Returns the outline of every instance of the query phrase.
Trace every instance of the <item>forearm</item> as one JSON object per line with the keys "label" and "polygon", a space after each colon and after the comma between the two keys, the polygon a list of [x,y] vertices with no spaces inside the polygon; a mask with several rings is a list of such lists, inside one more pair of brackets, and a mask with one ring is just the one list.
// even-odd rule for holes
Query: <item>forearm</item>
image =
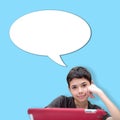
{"label": "forearm", "polygon": [[101,89],[98,93],[98,95],[104,103],[108,109],[111,115],[112,119],[113,120],[120,120],[120,111],[119,110],[110,100],[104,93]]}

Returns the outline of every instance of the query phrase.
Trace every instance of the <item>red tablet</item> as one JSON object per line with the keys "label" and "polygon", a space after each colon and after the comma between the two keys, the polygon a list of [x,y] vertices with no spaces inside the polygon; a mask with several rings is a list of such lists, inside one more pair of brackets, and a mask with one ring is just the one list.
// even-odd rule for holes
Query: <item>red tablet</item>
{"label": "red tablet", "polygon": [[89,109],[73,108],[30,108],[28,109],[28,113],[30,116],[30,120],[102,120],[103,116],[107,113],[103,110],[99,109]]}

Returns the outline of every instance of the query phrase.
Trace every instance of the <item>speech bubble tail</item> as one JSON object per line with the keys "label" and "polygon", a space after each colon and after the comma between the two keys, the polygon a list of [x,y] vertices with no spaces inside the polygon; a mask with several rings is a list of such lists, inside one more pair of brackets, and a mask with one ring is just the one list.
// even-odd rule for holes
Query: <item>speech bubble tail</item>
{"label": "speech bubble tail", "polygon": [[53,55],[54,56],[50,55],[49,54],[49,58],[50,58],[55,62],[60,65],[65,66],[66,66],[63,61],[61,57],[62,56],[55,55],[57,56]]}

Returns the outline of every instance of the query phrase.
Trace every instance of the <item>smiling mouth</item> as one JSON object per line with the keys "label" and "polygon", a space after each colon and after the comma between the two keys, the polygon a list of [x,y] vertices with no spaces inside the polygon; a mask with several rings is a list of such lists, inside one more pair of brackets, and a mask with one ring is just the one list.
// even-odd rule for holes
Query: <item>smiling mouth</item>
{"label": "smiling mouth", "polygon": [[85,98],[85,95],[81,95],[83,96],[78,96],[79,99],[81,99]]}

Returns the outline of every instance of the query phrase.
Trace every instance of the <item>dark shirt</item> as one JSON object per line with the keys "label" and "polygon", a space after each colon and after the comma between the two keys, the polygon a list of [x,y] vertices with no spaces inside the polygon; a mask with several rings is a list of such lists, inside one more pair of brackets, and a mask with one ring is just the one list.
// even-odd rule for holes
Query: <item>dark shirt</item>
{"label": "dark shirt", "polygon": [[[55,99],[47,106],[45,107],[54,108],[76,108],[75,101],[74,103],[74,98],[72,97],[60,96]],[[88,109],[103,109],[97,105],[91,104],[88,100]],[[104,120],[105,120],[109,117],[111,116],[107,113],[109,112],[106,112],[106,114],[103,119]]]}

